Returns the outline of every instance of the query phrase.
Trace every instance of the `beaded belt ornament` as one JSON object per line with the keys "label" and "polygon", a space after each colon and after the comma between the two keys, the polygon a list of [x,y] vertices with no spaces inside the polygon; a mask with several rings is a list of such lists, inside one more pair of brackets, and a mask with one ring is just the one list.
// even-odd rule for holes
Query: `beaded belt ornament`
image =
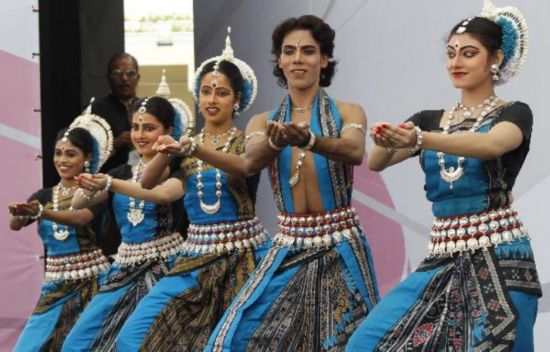
{"label": "beaded belt ornament", "polygon": [[204,254],[229,252],[233,250],[239,250],[253,247],[256,248],[267,240],[269,236],[258,219],[254,218],[249,220],[202,225],[192,224],[189,226],[187,239],[183,245],[183,253],[190,254]]}
{"label": "beaded belt ornament", "polygon": [[431,241],[428,247],[428,257],[440,256],[468,250],[474,251],[481,248],[485,250],[489,247],[493,246],[497,246],[505,241],[509,243],[517,239],[525,238],[529,238],[527,231],[519,219],[516,212],[509,207],[503,207],[498,209],[466,216],[441,218],[436,218],[433,223],[431,234]]}
{"label": "beaded belt ornament", "polygon": [[110,266],[108,259],[103,254],[100,248],[92,251],[69,255],[53,256],[48,256],[46,259],[45,281],[71,280],[80,280],[90,278],[108,270]]}
{"label": "beaded belt ornament", "polygon": [[133,244],[124,242],[119,246],[117,255],[116,256],[116,263],[125,266],[136,265],[148,261],[159,259],[166,259],[177,254],[181,250],[183,239],[180,234],[176,232],[176,233],[149,241]]}
{"label": "beaded belt ornament", "polygon": [[352,238],[352,236],[359,236],[362,231],[355,209],[351,207],[347,207],[331,211],[312,214],[294,214],[280,213],[278,216],[279,231],[274,238],[274,243],[280,246],[302,248],[311,248],[315,247],[319,248],[328,247],[344,240]]}

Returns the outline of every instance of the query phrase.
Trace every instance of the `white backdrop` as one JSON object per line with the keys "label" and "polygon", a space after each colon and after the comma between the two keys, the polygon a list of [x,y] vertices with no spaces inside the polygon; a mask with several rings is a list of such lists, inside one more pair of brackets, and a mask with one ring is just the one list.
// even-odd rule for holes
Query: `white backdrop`
{"label": "white backdrop", "polygon": [[[446,0],[309,0],[260,1],[256,0],[211,0],[195,2],[195,41],[197,62],[218,54],[222,48],[226,25],[232,26],[232,40],[236,55],[250,63],[257,73],[260,83],[259,97],[251,113],[256,113],[273,108],[281,101],[285,91],[278,87],[271,73],[270,34],[275,25],[285,18],[310,13],[322,17],[337,30],[335,58],[340,61],[335,79],[328,91],[334,97],[363,104],[370,123],[379,121],[400,122],[419,110],[446,108],[455,103],[460,94],[450,84],[445,71],[445,37],[452,26],[462,19],[478,14],[483,0],[452,1]],[[529,104],[534,112],[535,122],[530,153],[515,186],[515,205],[530,232],[544,292],[550,295],[550,242],[545,225],[549,210],[550,184],[550,167],[546,135],[550,132],[548,95],[549,91],[550,24],[547,20],[550,4],[547,0],[494,0],[499,6],[510,5],[519,6],[526,16],[530,27],[531,39],[530,52],[524,72],[496,91],[504,100],[520,100]],[[356,181],[354,198],[374,251],[377,272],[383,293],[416,266],[424,257],[432,215],[423,191],[423,176],[416,160],[409,161],[378,174],[369,172],[365,165],[355,169]],[[273,231],[275,208],[265,172],[258,201],[258,214]],[[540,302],[535,334],[537,350],[543,350],[544,333],[550,330],[550,297],[546,295]],[[250,115],[237,122],[243,127]]]}

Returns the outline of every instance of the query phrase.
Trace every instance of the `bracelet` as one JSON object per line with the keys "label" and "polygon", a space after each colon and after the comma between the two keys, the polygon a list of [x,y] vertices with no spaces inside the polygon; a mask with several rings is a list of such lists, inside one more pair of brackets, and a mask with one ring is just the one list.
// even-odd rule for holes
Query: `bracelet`
{"label": "bracelet", "polygon": [[190,157],[195,151],[198,145],[194,138],[190,138],[191,142],[191,143],[187,149],[182,151],[184,157]]}
{"label": "bracelet", "polygon": [[391,147],[385,147],[383,148],[386,153],[389,154],[394,154],[396,152],[395,148]]}
{"label": "bracelet", "polygon": [[310,150],[313,146],[315,144],[316,138],[315,134],[310,130],[309,129],[310,137],[310,138],[308,142],[302,149],[305,150]]}
{"label": "bracelet", "polygon": [[95,193],[91,194],[92,195],[87,195],[83,189],[81,189],[81,193],[82,197],[85,201],[85,202],[89,203],[95,195]]}
{"label": "bracelet", "polygon": [[30,218],[30,216],[26,215],[17,215],[13,216],[13,217],[20,220],[24,220],[28,221]]}
{"label": "bracelet", "polygon": [[245,141],[245,145],[247,144],[249,140],[255,137],[260,136],[266,136],[266,133],[263,131],[254,131],[247,135],[246,134]]}
{"label": "bracelet", "polygon": [[410,148],[409,149],[409,155],[412,156],[415,154],[422,148],[424,136],[423,135],[423,131],[417,126],[415,126],[416,136],[417,137],[415,146]]}
{"label": "bracelet", "polygon": [[43,214],[44,208],[42,204],[40,203],[38,203],[38,211],[35,215],[28,217],[32,220],[37,220],[41,218]]}
{"label": "bracelet", "polygon": [[280,151],[283,150],[283,147],[281,147],[275,144],[271,139],[272,138],[268,138],[268,144],[270,148],[276,151]]}
{"label": "bracelet", "polygon": [[350,123],[343,126],[340,132],[340,135],[342,135],[346,130],[351,129],[356,129],[360,131],[363,135],[366,135],[366,131],[364,127],[360,124],[356,123]]}
{"label": "bracelet", "polygon": [[107,182],[105,186],[101,191],[102,192],[107,192],[111,189],[112,181],[113,180],[112,176],[108,175],[107,176]]}

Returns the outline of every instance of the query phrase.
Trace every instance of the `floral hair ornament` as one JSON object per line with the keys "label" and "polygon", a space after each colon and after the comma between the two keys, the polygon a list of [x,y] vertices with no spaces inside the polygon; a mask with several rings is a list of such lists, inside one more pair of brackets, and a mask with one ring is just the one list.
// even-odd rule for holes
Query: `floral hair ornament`
{"label": "floral hair ornament", "polygon": [[199,78],[206,65],[212,62],[215,62],[214,69],[212,73],[213,77],[219,75],[219,65],[221,61],[227,61],[233,63],[239,70],[243,78],[242,95],[237,108],[237,104],[235,104],[235,111],[239,113],[248,109],[254,101],[257,95],[258,85],[256,76],[252,68],[245,62],[235,57],[234,52],[231,46],[230,34],[231,32],[231,27],[228,27],[228,33],[225,42],[225,48],[220,56],[213,57],[204,61],[198,68],[195,73],[195,86],[193,91],[193,95],[196,103],[198,104],[199,100],[200,81]]}
{"label": "floral hair ornament", "polygon": [[92,157],[89,166],[90,172],[94,173],[98,172],[100,168],[110,156],[113,149],[113,136],[111,128],[107,121],[101,117],[92,113],[91,108],[94,98],[92,97],[88,106],[83,112],[83,113],[74,120],[64,134],[62,141],[66,142],[68,136],[71,130],[78,127],[85,129],[91,134],[93,141]]}
{"label": "floral hair ornament", "polygon": [[177,140],[183,135],[188,135],[192,133],[195,127],[195,117],[188,104],[181,99],[177,98],[171,98],[171,91],[166,79],[166,70],[163,69],[161,80],[155,94],[169,101],[176,111],[174,118],[172,137]]}
{"label": "floral hair ornament", "polygon": [[499,79],[497,83],[503,83],[520,72],[525,62],[528,51],[529,41],[529,35],[527,23],[524,14],[517,8],[512,6],[508,6],[501,8],[496,7],[491,0],[484,0],[484,4],[480,16],[488,19],[496,23],[501,26],[503,35],[501,49],[504,55],[504,59],[498,70]]}

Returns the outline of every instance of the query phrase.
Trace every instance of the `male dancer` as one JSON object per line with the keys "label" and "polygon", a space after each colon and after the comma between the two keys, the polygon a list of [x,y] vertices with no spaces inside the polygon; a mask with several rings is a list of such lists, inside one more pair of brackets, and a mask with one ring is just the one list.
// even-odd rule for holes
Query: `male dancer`
{"label": "male dancer", "polygon": [[209,340],[209,349],[216,351],[306,350],[311,351],[343,349],[350,335],[378,300],[378,293],[370,250],[354,210],[351,206],[352,166],[361,164],[364,155],[366,119],[363,109],[359,105],[334,101],[321,87],[329,87],[335,71],[336,62],[332,59],[335,32],[330,26],[314,15],[288,19],[277,26],[272,35],[272,52],[275,57],[274,73],[289,94],[277,109],[253,117],[248,125],[245,161],[247,172],[253,174],[268,166],[272,186],[279,212],[279,230],[273,240],[273,247],[228,309]]}

